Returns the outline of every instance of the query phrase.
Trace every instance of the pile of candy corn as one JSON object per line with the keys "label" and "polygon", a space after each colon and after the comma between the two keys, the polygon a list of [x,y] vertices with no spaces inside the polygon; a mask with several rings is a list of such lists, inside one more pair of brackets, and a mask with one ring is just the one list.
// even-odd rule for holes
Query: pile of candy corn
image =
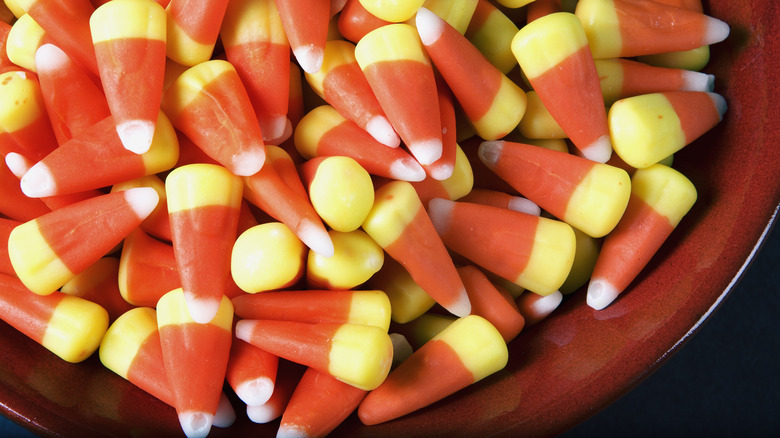
{"label": "pile of candy corn", "polygon": [[703,12],[700,0],[5,0],[0,13],[0,194],[0,318],[68,362],[79,362],[97,352],[104,366],[173,407],[187,437],[206,437],[212,426],[227,427],[237,418],[225,388],[232,388],[255,423],[279,420],[279,436],[324,436],[355,412],[365,426],[389,421],[439,401],[505,367],[508,357],[507,343],[554,310],[566,295],[582,289],[588,305],[600,311],[624,292],[694,204],[698,193],[689,180],[671,166],[672,156],[718,123],[726,110],[725,99],[714,92],[714,77],[700,71],[709,60],[709,46],[728,37],[729,26]]}

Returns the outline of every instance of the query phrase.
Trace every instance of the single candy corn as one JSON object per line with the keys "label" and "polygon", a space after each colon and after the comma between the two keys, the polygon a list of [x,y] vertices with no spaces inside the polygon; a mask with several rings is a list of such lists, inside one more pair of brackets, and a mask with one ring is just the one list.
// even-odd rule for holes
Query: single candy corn
{"label": "single candy corn", "polygon": [[585,32],[577,17],[570,13],[561,12],[548,15],[527,24],[517,33],[512,42],[512,50],[528,80],[546,107],[577,148],[586,158],[603,163],[611,156],[611,149],[605,109],[598,76]]}
{"label": "single candy corn", "polygon": [[511,43],[512,39],[519,29],[516,24],[499,9],[488,0],[478,0],[475,10],[464,35],[501,73],[506,74],[518,64],[511,50]]}
{"label": "single candy corn", "polygon": [[199,64],[183,72],[163,95],[162,108],[169,117],[176,128],[189,138],[211,157],[237,175],[242,176],[249,176],[260,170],[265,160],[265,150],[262,133],[246,90],[235,69],[229,62],[220,60],[210,60]]}
{"label": "single candy corn", "polygon": [[360,0],[347,0],[338,17],[337,27],[341,35],[347,40],[356,43],[366,34],[371,31],[390,23],[377,17],[366,10],[362,5]]}
{"label": "single candy corn", "polygon": [[374,190],[372,181],[368,172],[364,169],[352,158],[340,156],[314,158],[303,164],[300,169],[303,179],[308,187],[308,191],[313,207],[326,224],[336,231],[343,232],[355,231],[364,221],[374,202]]}
{"label": "single candy corn", "polygon": [[468,297],[451,258],[414,189],[409,182],[396,181],[387,183],[376,191],[374,206],[363,225],[363,229],[393,258],[402,264],[416,282],[438,303],[450,312],[458,316],[464,316],[470,313],[471,307]]}
{"label": "single candy corn", "polygon": [[178,141],[175,130],[164,113],[159,110],[156,130],[152,144],[148,151],[142,154],[137,154],[124,148],[116,132],[116,124],[111,116],[93,125],[78,136],[73,138],[33,165],[21,180],[21,188],[28,196],[39,197],[61,195],[106,187],[114,184],[165,171],[171,169],[177,161],[179,152]]}
{"label": "single candy corn", "polygon": [[288,360],[308,366],[329,374],[339,380],[365,390],[370,390],[378,387],[388,374],[392,360],[392,343],[386,332],[378,327],[359,324],[319,323],[313,324],[289,321],[257,320],[244,319],[236,323],[236,337]]}
{"label": "single candy corn", "polygon": [[617,102],[610,108],[609,117],[610,130],[615,151],[623,161],[635,168],[644,168],[656,163],[681,149],[706,132],[720,122],[727,109],[727,104],[724,98],[717,93],[689,91],[678,91],[646,94],[623,99]]}
{"label": "single candy corn", "polygon": [[348,384],[313,368],[308,368],[299,381],[283,413],[277,434],[278,437],[304,436],[309,437],[326,436],[351,415],[366,395],[368,391]]}
{"label": "single candy corn", "polygon": [[482,271],[472,265],[467,265],[458,268],[459,275],[463,281],[472,303],[472,314],[481,316],[488,320],[500,333],[505,342],[511,342],[521,331],[525,324],[524,317],[519,311],[513,297],[505,290],[497,288]]}
{"label": "single candy corn", "polygon": [[239,398],[249,406],[258,406],[268,401],[274,390],[279,360],[278,356],[276,356],[239,339],[233,339],[226,371],[226,380]]}
{"label": "single candy corn", "polygon": [[166,8],[167,16],[167,37],[166,52],[168,57],[177,63],[188,66],[194,66],[211,58],[228,2],[227,0],[206,1],[202,0],[171,0]]}
{"label": "single candy corn", "polygon": [[148,150],[153,139],[159,106],[163,90],[166,44],[166,13],[162,6],[151,0],[119,0],[109,2],[95,10],[90,19],[90,28],[101,81],[111,113],[116,121],[117,132],[125,148],[136,153],[142,153]]}
{"label": "single candy corn", "polygon": [[66,294],[82,298],[100,305],[108,312],[109,321],[113,322],[121,315],[134,307],[122,297],[118,285],[119,260],[115,257],[103,257],[62,286],[60,290]]}
{"label": "single candy corn", "polygon": [[563,299],[563,294],[558,291],[545,296],[540,295],[530,291],[521,293],[516,300],[518,310],[523,316],[525,321],[528,326],[534,325],[548,316],[560,305]]}
{"label": "single candy corn", "polygon": [[165,370],[168,376],[174,397],[174,403],[183,432],[189,437],[205,437],[209,432],[219,405],[230,350],[233,309],[229,299],[223,296],[216,314],[208,323],[195,322],[191,317],[184,293],[181,289],[176,289],[163,296],[157,304],[157,320]]}
{"label": "single candy corn", "polygon": [[381,19],[389,22],[398,23],[403,22],[413,17],[416,12],[423,4],[425,0],[359,0],[361,4],[368,12]]}
{"label": "single candy corn", "polygon": [[268,145],[267,164],[258,172],[253,175],[243,178],[244,186],[244,195],[248,201],[258,207],[278,221],[283,223],[308,247],[314,251],[327,257],[333,254],[333,245],[321,220],[310,201],[291,156],[280,147]]}
{"label": "single candy corn", "polygon": [[669,91],[704,91],[711,92],[714,87],[714,75],[681,69],[658,67],[627,59],[618,58],[594,60],[601,82],[602,93],[606,104],[610,106],[616,101],[623,98],[656,92]]}
{"label": "single candy corn", "polygon": [[33,73],[19,71],[11,71],[0,74],[0,152],[4,156],[11,152],[17,152],[31,160],[38,161],[55,149],[58,145],[47,113],[39,82]]}
{"label": "single candy corn", "polygon": [[[409,150],[421,165],[428,165],[439,159],[442,153],[441,127],[435,81],[432,67],[414,27],[407,24],[393,24],[376,29],[362,38],[356,45],[355,56],[373,91],[393,127]],[[403,89],[404,93],[397,92]]]}
{"label": "single candy corn", "polygon": [[432,61],[444,78],[477,132],[483,139],[494,140],[503,137],[514,129],[522,117],[525,110],[526,98],[525,92],[488,61],[473,44],[445,21],[427,9],[421,7],[416,16],[416,26],[423,44]]}
{"label": "single candy corn", "polygon": [[17,0],[18,4],[31,16],[60,47],[94,75],[98,75],[98,68],[90,31],[89,22],[91,16],[95,9],[89,0],[70,0],[66,2],[55,0]]}
{"label": "single candy corn", "polygon": [[173,246],[152,237],[139,228],[131,232],[124,240],[120,260],[118,276],[118,287],[123,298],[129,303],[136,306],[155,307],[157,302],[163,295],[171,290],[181,287],[181,281],[178,270]]}
{"label": "single candy corn", "polygon": [[327,322],[332,323],[348,323],[372,325],[387,331],[390,323],[390,302],[386,294],[379,290],[286,290],[265,292],[261,294],[243,295],[232,299],[236,315],[244,319],[284,320],[311,323]]}
{"label": "single candy corn", "polygon": [[278,144],[292,134],[292,128],[287,117],[289,96],[290,60],[290,47],[274,0],[231,0],[228,5],[220,32],[220,36],[227,60],[232,63],[245,86],[259,123],[265,141],[272,144]]}
{"label": "single candy corn", "polygon": [[188,309],[195,321],[205,324],[212,320],[218,312],[230,273],[230,260],[232,245],[235,240],[243,187],[242,180],[221,166],[206,164],[193,164],[175,169],[166,179],[167,204],[171,225],[174,250]]}
{"label": "single candy corn", "polygon": [[232,278],[241,289],[248,293],[255,293],[264,291],[284,288],[292,285],[302,278],[304,270],[304,262],[306,255],[306,247],[301,241],[285,224],[278,222],[269,222],[252,227],[240,234],[232,247],[231,260],[231,270]]}
{"label": "single candy corn", "polygon": [[419,286],[401,264],[391,258],[386,257],[382,267],[366,284],[370,287],[384,291],[390,303],[391,319],[396,322],[402,324],[410,321],[420,316],[434,306],[436,302]]}
{"label": "single candy corn", "polygon": [[330,3],[326,1],[316,0],[276,0],[280,18],[291,47],[294,56],[303,70],[308,73],[316,73],[322,66],[326,41],[328,40],[328,31]]}
{"label": "single candy corn", "polygon": [[381,247],[363,230],[358,229],[348,232],[341,232],[330,229],[328,232],[334,247],[334,255],[326,257],[311,251],[308,255],[306,269],[306,278],[307,286],[311,288],[340,290],[345,289],[351,289],[364,283],[381,268],[384,261],[384,253]]}
{"label": "single candy corn", "polygon": [[57,291],[45,296],[31,293],[19,279],[6,274],[0,274],[0,318],[10,325],[64,360],[73,363],[82,362],[98,349],[101,340],[108,327],[109,318],[107,312],[99,305],[81,298],[68,295]]}
{"label": "single candy corn", "polygon": [[118,244],[156,207],[159,198],[154,190],[149,188],[138,188],[123,192],[103,195],[82,201],[46,214],[15,228],[10,235],[8,243],[9,255],[16,273],[29,289],[40,295],[50,294],[101,258]]}
{"label": "single candy corn", "polygon": [[602,237],[614,228],[625,210],[631,190],[630,178],[624,170],[566,153],[547,149],[541,147],[511,142],[499,141],[497,142],[484,142],[479,148],[479,156],[482,162],[524,196],[534,202],[542,209],[593,237]]}
{"label": "single candy corn", "polygon": [[469,315],[454,322],[415,352],[388,376],[384,383],[367,395],[358,407],[358,416],[365,425],[373,425],[400,417],[436,402],[504,368],[508,360],[508,352],[506,344],[498,331],[485,319],[476,315]]}
{"label": "single candy corn", "polygon": [[415,159],[401,148],[392,148],[380,143],[357,125],[344,117],[330,105],[321,105],[308,112],[296,127],[294,139],[296,149],[306,160],[313,157],[338,155],[352,158],[370,174],[405,181],[420,181],[426,177],[425,171]]}
{"label": "single candy corn", "polygon": [[396,147],[400,144],[400,140],[383,111],[355,58],[355,45],[349,42],[338,40],[334,40],[327,43],[324,50],[324,59],[322,67],[317,73],[305,73],[307,81],[314,91],[346,118],[354,122],[369,133],[375,139],[382,144],[392,147]]}
{"label": "single candy corn", "polygon": [[675,169],[659,164],[645,168],[637,170],[632,178],[632,195],[625,213],[617,227],[605,238],[598,256],[588,288],[587,304],[595,309],[600,310],[612,303],[617,296],[624,291],[644,267],[694,204],[697,198],[697,191],[691,182]]}
{"label": "single candy corn", "polygon": [[717,43],[723,40],[729,35],[730,28],[725,22],[701,13],[652,1],[613,0],[609,1],[587,0],[578,2],[575,12],[585,31],[594,58],[630,57],[677,51],[688,50]]}
{"label": "single candy corn", "polygon": [[571,268],[575,251],[575,238],[571,227],[563,222],[490,206],[463,202],[454,202],[438,198],[429,201],[429,214],[436,229],[447,247],[489,271],[541,295],[547,295],[557,290],[565,280]]}
{"label": "single candy corn", "polygon": [[84,69],[73,61],[67,54],[54,44],[43,44],[35,53],[36,68],[43,98],[46,108],[57,142],[61,145],[110,115],[110,111],[103,90],[92,79]]}

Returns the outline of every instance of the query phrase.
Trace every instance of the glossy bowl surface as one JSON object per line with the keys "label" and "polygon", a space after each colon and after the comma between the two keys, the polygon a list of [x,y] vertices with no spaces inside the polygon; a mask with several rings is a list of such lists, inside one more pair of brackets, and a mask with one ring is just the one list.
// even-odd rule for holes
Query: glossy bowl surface
{"label": "glossy bowl surface", "polygon": [[[774,217],[780,198],[780,95],[780,7],[774,2],[738,2],[704,1],[707,12],[731,24],[730,38],[712,47],[711,62],[705,70],[716,75],[715,91],[724,95],[730,105],[723,123],[675,156],[675,166],[695,183],[700,199],[630,289],[606,310],[594,311],[584,304],[584,292],[573,295],[548,319],[524,332],[510,346],[510,362],[504,370],[441,402],[397,420],[368,428],[361,425],[354,415],[333,433],[338,436],[484,436],[487,431],[496,435],[552,436],[582,421],[637,385],[681,346],[715,309],[734,285]],[[95,355],[83,364],[67,364],[0,321],[0,412],[42,436],[181,436],[174,410],[104,369]],[[278,421],[267,425],[252,424],[238,407],[238,423],[227,430],[213,428],[211,436],[274,436]]]}

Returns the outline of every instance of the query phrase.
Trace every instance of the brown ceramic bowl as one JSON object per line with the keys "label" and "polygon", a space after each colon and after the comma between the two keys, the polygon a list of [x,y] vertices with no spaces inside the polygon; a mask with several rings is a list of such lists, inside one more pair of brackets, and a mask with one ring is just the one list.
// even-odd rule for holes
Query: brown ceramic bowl
{"label": "brown ceramic bowl", "polygon": [[[630,390],[678,350],[728,294],[771,222],[780,198],[780,105],[780,8],[773,2],[739,2],[716,0],[704,2],[707,12],[730,23],[732,33],[725,42],[713,46],[708,71],[716,75],[715,90],[725,96],[730,107],[722,124],[676,155],[674,166],[690,178],[698,188],[699,200],[630,289],[606,310],[594,311],[585,305],[583,292],[573,295],[548,319],[524,332],[510,346],[510,362],[504,370],[441,402],[400,419],[372,427],[362,426],[354,415],[333,435],[366,436],[482,436],[486,433],[518,436],[552,435],[572,427]],[[103,368],[95,355],[82,364],[68,364],[0,322],[0,412],[42,436],[181,436],[175,411]],[[274,436],[278,422],[259,426],[248,421],[237,403],[238,420],[231,429],[212,429],[212,436]]]}

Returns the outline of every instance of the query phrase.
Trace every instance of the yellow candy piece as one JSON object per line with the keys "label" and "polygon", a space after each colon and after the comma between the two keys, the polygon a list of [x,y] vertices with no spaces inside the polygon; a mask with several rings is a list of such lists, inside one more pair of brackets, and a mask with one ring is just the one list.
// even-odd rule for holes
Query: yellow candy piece
{"label": "yellow candy piece", "polygon": [[527,106],[527,97],[525,92],[511,80],[502,74],[500,87],[489,110],[479,119],[472,122],[479,136],[486,140],[495,140],[501,138],[514,129],[522,118]]}
{"label": "yellow candy piece", "polygon": [[296,127],[294,134],[294,142],[296,149],[300,155],[306,159],[310,159],[317,156],[317,147],[321,136],[347,120],[330,105],[320,105],[308,112],[300,121]]}
{"label": "yellow candy piece", "polygon": [[76,363],[84,360],[97,350],[108,327],[109,317],[105,309],[99,305],[75,296],[65,295],[54,310],[47,324],[41,344],[61,358],[69,362]]}
{"label": "yellow candy piece", "polygon": [[360,291],[353,291],[348,320],[351,323],[375,326],[387,331],[389,328],[391,317],[391,304],[386,293],[380,290],[362,290]]}
{"label": "yellow candy piece", "polygon": [[368,33],[357,44],[355,50],[355,57],[361,68],[365,71],[369,65],[379,62],[394,61],[415,61],[425,64],[430,64],[430,61],[419,38],[416,28],[409,24],[399,23],[384,26]]}
{"label": "yellow candy piece", "polygon": [[212,206],[227,206],[235,208],[240,208],[243,190],[243,182],[240,178],[221,166],[212,164],[191,164],[176,168],[166,177],[166,184],[167,204],[169,213],[201,207]]}
{"label": "yellow candy piece", "polygon": [[423,4],[426,0],[359,0],[361,5],[369,12],[373,15],[383,20],[396,23],[406,21],[413,17],[416,12]]}
{"label": "yellow candy piece", "polygon": [[369,280],[368,285],[374,288],[385,291],[391,305],[391,320],[401,324],[407,323],[417,318],[434,306],[435,302],[413,279],[401,264],[387,256],[381,269]]}
{"label": "yellow candy piece", "polygon": [[512,51],[526,76],[530,79],[537,78],[549,70],[556,67],[562,62],[588,44],[588,40],[580,22],[574,14],[563,12],[559,12],[544,16],[528,24],[519,30],[512,42]]}
{"label": "yellow candy piece", "polygon": [[371,178],[367,171],[352,158],[339,156],[333,156],[324,159],[320,162],[312,179],[309,184],[309,195],[312,205],[324,222],[336,231],[345,232],[356,230],[363,222],[374,204],[374,190]]}
{"label": "yellow candy piece", "polygon": [[526,110],[518,125],[519,132],[525,137],[529,139],[558,139],[567,138],[566,134],[558,124],[541,101],[538,95],[535,91],[529,91],[526,93],[527,99]]}
{"label": "yellow candy piece", "polygon": [[443,341],[453,349],[464,365],[472,374],[476,382],[504,368],[508,361],[508,351],[507,346],[501,335],[495,327],[482,317],[477,315],[470,315],[460,318],[453,322],[432,339]]}
{"label": "yellow candy piece", "polygon": [[611,231],[616,225],[622,216],[628,203],[631,192],[631,181],[629,175],[622,169],[606,164],[596,163],[579,183],[570,197],[563,220],[572,226],[581,230],[592,237],[602,237]]}
{"label": "yellow candy piece", "polygon": [[140,347],[150,336],[158,331],[156,310],[145,307],[136,307],[121,315],[108,329],[100,345],[99,354],[100,359],[104,366],[123,378],[128,379],[128,372]]}
{"label": "yellow candy piece", "polygon": [[143,159],[144,166],[147,174],[151,175],[172,169],[178,161],[180,152],[177,134],[170,120],[163,111],[159,111],[154,134],[148,151],[140,155]]}
{"label": "yellow candy piece", "polygon": [[517,60],[511,50],[511,43],[512,39],[519,29],[513,21],[499,10],[495,9],[485,20],[482,26],[477,29],[469,29],[466,34],[467,38],[471,41],[490,62],[504,74],[509,73],[517,64]]}
{"label": "yellow candy piece", "polygon": [[20,6],[17,0],[4,0],[4,3],[7,7],[17,19],[21,18],[24,15],[26,15],[26,12],[22,6]]}
{"label": "yellow candy piece", "polygon": [[340,232],[330,229],[329,234],[334,246],[334,255],[330,257],[324,257],[313,251],[308,254],[306,279],[309,286],[314,288],[337,289],[350,289],[364,283],[381,268],[384,262],[384,253],[381,247],[367,234],[361,230],[356,230],[349,232]]}
{"label": "yellow candy piece", "polygon": [[465,34],[471,19],[478,4],[478,0],[426,0],[423,6],[443,19],[460,33]]}
{"label": "yellow candy piece", "polygon": [[32,220],[15,227],[10,234],[8,245],[9,256],[12,262],[18,278],[24,282],[25,286],[33,292],[42,295],[50,294],[76,275],[62,261],[43,236],[37,220]]}
{"label": "yellow candy piece", "polygon": [[697,190],[690,180],[679,172],[667,166],[660,164],[656,164],[649,167],[637,170],[632,177],[632,194],[640,198],[648,205],[652,206],[655,211],[668,219],[672,226],[676,227],[695,202],[697,198]]}
{"label": "yellow candy piece", "polygon": [[38,48],[41,45],[46,32],[30,15],[25,13],[13,24],[8,34],[6,44],[6,53],[10,61],[17,65],[33,72],[37,72],[35,61],[35,55]]}
{"label": "yellow candy piece", "polygon": [[160,4],[154,1],[146,0],[114,0],[98,7],[90,18],[90,26],[93,44],[118,38],[139,38],[166,41],[166,13]]}
{"label": "yellow candy piece", "polygon": [[[555,292],[564,282],[570,271],[574,259],[576,242],[573,230],[567,223],[552,219],[540,218],[534,236],[534,241],[528,261],[523,271],[513,282],[540,295],[548,295]],[[553,259],[555,263],[550,263]]]}
{"label": "yellow candy piece", "polygon": [[293,284],[302,277],[306,248],[302,241],[285,225],[279,222],[271,222],[255,226],[243,232],[236,241],[233,247],[231,259],[231,273],[236,284],[245,292],[252,293],[283,288]]}
{"label": "yellow candy piece", "polygon": [[[173,117],[177,114],[181,113],[195,98],[202,94],[204,88],[217,77],[226,72],[235,71],[233,65],[224,60],[215,59],[200,63],[187,69],[179,75],[176,79],[170,86],[168,91],[164,96],[162,104],[162,108]],[[187,65],[180,62],[178,63],[182,65]]]}
{"label": "yellow candy piece", "polygon": [[578,2],[575,13],[581,22],[590,45],[591,53],[595,59],[619,57],[623,46],[619,24],[620,20],[612,1],[596,0],[594,1],[588,0]]}
{"label": "yellow candy piece", "polygon": [[12,133],[20,130],[28,126],[46,112],[38,81],[27,73],[20,71],[10,71],[0,75],[0,133],[5,132]]}
{"label": "yellow candy piece", "polygon": [[389,373],[392,362],[393,350],[392,342],[387,332],[377,327],[357,324],[344,324],[333,334],[329,355],[328,373],[337,379],[357,387],[368,391],[377,387],[382,383]]}
{"label": "yellow candy piece", "polygon": [[559,289],[562,294],[569,294],[574,292],[587,283],[590,278],[593,271],[600,248],[600,239],[594,238],[575,228],[574,231],[576,242],[576,250],[572,267],[568,276]]}

